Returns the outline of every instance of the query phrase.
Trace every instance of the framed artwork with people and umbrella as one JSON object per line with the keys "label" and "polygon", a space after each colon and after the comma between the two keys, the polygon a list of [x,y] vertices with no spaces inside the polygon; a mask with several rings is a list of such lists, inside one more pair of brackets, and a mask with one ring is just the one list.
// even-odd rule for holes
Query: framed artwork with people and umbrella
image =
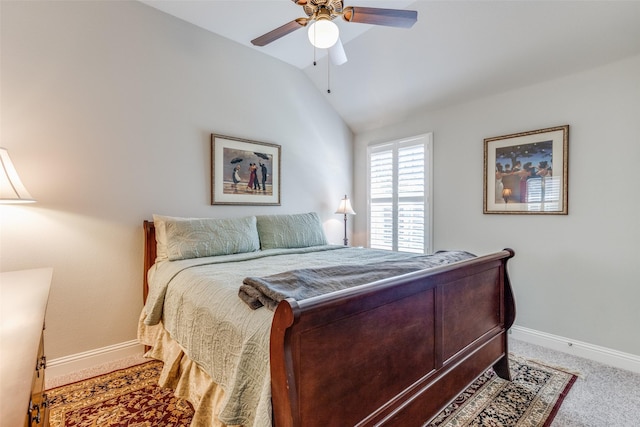
{"label": "framed artwork with people and umbrella", "polygon": [[212,204],[261,205],[280,205],[280,159],[281,149],[280,145],[216,134],[211,134],[211,174]]}

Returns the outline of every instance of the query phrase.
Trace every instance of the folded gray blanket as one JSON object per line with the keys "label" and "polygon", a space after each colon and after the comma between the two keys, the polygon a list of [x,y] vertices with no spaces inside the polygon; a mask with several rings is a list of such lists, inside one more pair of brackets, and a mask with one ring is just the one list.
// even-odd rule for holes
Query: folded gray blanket
{"label": "folded gray blanket", "polygon": [[254,310],[263,306],[273,311],[281,301],[287,298],[292,298],[298,301],[324,294],[368,283],[387,278],[468,259],[476,256],[465,251],[444,251],[431,255],[408,255],[407,260],[399,260],[379,262],[374,264],[348,265],[341,265],[319,268],[299,269],[263,277],[248,277],[244,279],[239,291],[239,297]]}

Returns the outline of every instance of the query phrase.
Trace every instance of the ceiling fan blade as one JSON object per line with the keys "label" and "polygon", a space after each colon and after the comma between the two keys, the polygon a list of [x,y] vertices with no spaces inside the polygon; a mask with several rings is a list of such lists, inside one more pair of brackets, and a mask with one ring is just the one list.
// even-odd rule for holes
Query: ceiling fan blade
{"label": "ceiling fan blade", "polygon": [[408,10],[388,9],[364,7],[353,7],[349,6],[344,9],[343,15],[344,19],[350,22],[364,23],[376,25],[409,28],[417,21],[417,11]]}
{"label": "ceiling fan blade", "polygon": [[309,20],[308,18],[297,18],[263,35],[252,40],[251,41],[252,44],[258,46],[264,46],[294,31],[302,27],[306,26]]}
{"label": "ceiling fan blade", "polygon": [[347,62],[347,57],[342,43],[339,37],[337,41],[333,46],[329,48],[329,55],[331,62],[335,65],[341,65]]}

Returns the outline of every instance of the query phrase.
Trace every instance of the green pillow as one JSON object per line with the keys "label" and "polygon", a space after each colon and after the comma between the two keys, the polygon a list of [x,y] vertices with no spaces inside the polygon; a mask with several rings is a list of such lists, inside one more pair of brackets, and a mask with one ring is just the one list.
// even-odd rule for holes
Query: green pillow
{"label": "green pillow", "polygon": [[248,217],[225,219],[202,218],[178,219],[164,220],[167,254],[169,260],[175,260],[232,254],[256,251],[260,249],[260,244],[256,224],[256,217]]}
{"label": "green pillow", "polygon": [[305,213],[306,214],[273,215],[257,216],[257,228],[260,240],[260,245],[262,249],[286,248],[297,248],[324,245],[328,244],[322,225],[318,216],[315,212]]}

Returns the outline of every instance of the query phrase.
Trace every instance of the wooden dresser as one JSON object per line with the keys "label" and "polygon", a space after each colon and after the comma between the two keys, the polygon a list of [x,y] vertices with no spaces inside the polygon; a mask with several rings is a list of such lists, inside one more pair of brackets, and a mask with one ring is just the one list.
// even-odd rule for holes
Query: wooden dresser
{"label": "wooden dresser", "polygon": [[46,366],[43,335],[45,314],[52,275],[52,268],[37,269],[0,273],[0,415],[0,427],[39,426],[48,426],[48,410],[44,386],[44,370]]}

